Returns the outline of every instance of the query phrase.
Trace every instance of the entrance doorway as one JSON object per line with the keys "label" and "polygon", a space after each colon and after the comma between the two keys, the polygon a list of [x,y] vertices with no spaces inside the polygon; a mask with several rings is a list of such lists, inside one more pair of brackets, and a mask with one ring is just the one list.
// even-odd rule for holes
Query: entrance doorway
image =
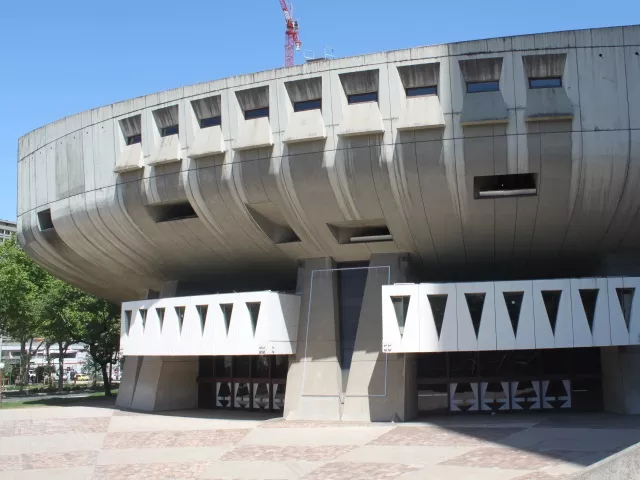
{"label": "entrance doorway", "polygon": [[603,409],[600,357],[600,348],[594,348],[500,351],[425,353],[417,355],[418,411],[422,413],[513,412],[558,410],[599,411]]}
{"label": "entrance doorway", "polygon": [[199,361],[198,392],[198,408],[240,410],[266,412],[279,412],[283,411],[286,383],[286,379],[289,363],[288,356],[280,355],[271,356],[263,355],[254,356],[200,356]]}

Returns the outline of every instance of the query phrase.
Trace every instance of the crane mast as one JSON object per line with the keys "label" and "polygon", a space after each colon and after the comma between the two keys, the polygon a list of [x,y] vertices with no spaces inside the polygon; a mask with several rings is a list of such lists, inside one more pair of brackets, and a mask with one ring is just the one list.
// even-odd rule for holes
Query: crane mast
{"label": "crane mast", "polygon": [[285,67],[294,66],[294,50],[300,50],[301,42],[298,35],[299,26],[298,21],[294,19],[291,4],[287,4],[286,0],[279,0],[282,9],[284,14],[286,26],[285,35]]}

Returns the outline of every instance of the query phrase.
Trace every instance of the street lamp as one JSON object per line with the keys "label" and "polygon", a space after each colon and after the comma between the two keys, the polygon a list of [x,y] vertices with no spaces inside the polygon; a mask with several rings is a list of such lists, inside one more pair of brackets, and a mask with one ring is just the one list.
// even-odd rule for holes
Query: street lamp
{"label": "street lamp", "polygon": [[3,395],[2,395],[4,383],[4,379],[3,378],[5,363],[0,361],[0,409],[2,406],[2,401]]}

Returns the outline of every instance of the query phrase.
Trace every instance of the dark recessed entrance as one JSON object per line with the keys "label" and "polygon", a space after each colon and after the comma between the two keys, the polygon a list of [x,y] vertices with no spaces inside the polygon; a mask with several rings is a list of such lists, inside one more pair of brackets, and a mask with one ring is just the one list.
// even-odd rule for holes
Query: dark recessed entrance
{"label": "dark recessed entrance", "polygon": [[254,356],[200,356],[199,361],[198,392],[198,408],[240,410],[270,412],[282,412],[284,404],[286,380],[289,364],[288,356],[278,355],[258,355]]}
{"label": "dark recessed entrance", "polygon": [[427,353],[417,354],[418,386],[418,409],[421,414],[436,413],[501,412],[549,411],[555,410],[601,411],[603,407],[600,358],[600,349],[596,347],[538,350]]}

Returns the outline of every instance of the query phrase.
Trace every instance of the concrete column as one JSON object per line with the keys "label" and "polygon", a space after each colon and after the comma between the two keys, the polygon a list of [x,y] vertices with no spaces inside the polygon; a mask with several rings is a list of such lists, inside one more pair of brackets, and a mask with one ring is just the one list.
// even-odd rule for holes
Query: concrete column
{"label": "concrete column", "polygon": [[[335,268],[334,262],[327,258],[305,260],[298,274],[298,290],[302,295],[298,333],[297,353],[288,371],[285,399],[284,418],[292,419],[339,420],[341,415],[341,371],[338,358],[339,352],[339,333],[337,294],[337,278],[335,272],[323,272],[317,270]],[[314,270],[313,284],[311,287],[311,277]]]}
{"label": "concrete column", "polygon": [[390,266],[390,270],[386,268],[370,269],[368,272],[358,327],[354,351],[346,389],[342,416],[342,420],[368,420],[375,421],[408,420],[417,413],[417,388],[415,380],[415,356],[402,354],[385,354],[381,352],[382,340],[382,303],[381,286],[389,283],[407,281],[408,258],[405,254],[381,254],[371,256],[370,267]]}
{"label": "concrete column", "polygon": [[604,404],[605,411],[623,414],[640,414],[640,372],[640,347],[634,346],[625,346],[621,347],[607,347],[601,348],[601,362]]}
{"label": "concrete column", "polygon": [[198,356],[176,357],[144,356],[146,357],[128,357],[125,361],[125,366],[122,383],[125,387],[119,391],[116,405],[125,408],[144,411],[155,411],[197,408],[197,386],[196,379],[198,372]]}

